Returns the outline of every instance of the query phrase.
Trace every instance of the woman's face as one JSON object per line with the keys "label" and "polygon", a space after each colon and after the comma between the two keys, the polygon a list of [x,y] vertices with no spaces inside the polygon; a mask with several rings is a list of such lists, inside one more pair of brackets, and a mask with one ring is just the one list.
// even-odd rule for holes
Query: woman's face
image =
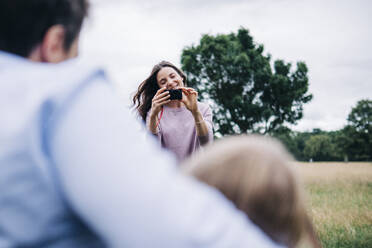
{"label": "woman's face", "polygon": [[163,67],[157,74],[156,80],[157,78],[157,83],[160,89],[161,88],[166,87],[166,89],[176,89],[180,87],[183,87],[184,85],[182,77],[178,74],[176,70],[171,67]]}

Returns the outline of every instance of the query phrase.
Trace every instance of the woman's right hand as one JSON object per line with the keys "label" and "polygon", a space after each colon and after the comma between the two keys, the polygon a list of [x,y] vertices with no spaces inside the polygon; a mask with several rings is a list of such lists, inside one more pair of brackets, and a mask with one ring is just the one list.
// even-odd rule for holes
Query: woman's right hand
{"label": "woman's right hand", "polygon": [[152,100],[151,112],[151,116],[154,117],[158,115],[158,114],[161,110],[162,106],[170,102],[170,95],[168,91],[166,91],[166,87],[162,87],[164,88],[161,88],[157,91]]}

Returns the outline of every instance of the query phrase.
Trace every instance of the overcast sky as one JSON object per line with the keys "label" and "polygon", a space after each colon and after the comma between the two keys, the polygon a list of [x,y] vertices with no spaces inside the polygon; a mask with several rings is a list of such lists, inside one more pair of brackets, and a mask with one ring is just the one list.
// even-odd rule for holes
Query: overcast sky
{"label": "overcast sky", "polygon": [[235,32],[242,26],[249,29],[256,43],[264,44],[266,53],[270,53],[273,59],[282,59],[293,64],[303,60],[309,68],[310,93],[314,96],[312,101],[304,106],[304,117],[293,129],[302,131],[317,128],[328,130],[338,130],[346,124],[347,115],[359,100],[367,98],[372,99],[372,48],[371,15],[372,1],[364,0],[313,0],[309,1],[289,0],[184,0],[131,1],[109,0],[93,0],[90,16],[83,30],[81,38],[81,57],[84,62],[101,64],[107,69],[125,104],[129,106],[130,95],[149,74],[153,65],[162,60],[168,60],[180,66],[180,56],[183,48],[198,43],[203,34],[224,34]]}

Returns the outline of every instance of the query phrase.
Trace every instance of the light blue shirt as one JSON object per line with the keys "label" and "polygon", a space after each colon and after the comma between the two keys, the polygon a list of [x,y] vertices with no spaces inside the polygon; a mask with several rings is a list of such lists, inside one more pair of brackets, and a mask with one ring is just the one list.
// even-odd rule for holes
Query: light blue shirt
{"label": "light blue shirt", "polygon": [[157,148],[156,144],[143,139],[139,125],[123,107],[108,82],[103,71],[96,68],[78,66],[74,60],[58,64],[33,63],[19,57],[0,52],[0,243],[0,247],[98,247],[102,246],[119,247],[271,247],[278,247],[217,191],[180,174],[172,158]]}

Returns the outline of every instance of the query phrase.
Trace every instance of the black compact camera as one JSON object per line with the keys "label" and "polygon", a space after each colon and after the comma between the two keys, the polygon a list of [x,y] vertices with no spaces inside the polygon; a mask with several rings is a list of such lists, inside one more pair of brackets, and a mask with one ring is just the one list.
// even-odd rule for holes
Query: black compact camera
{"label": "black compact camera", "polygon": [[168,99],[173,100],[181,100],[182,98],[182,90],[180,89],[172,89],[170,90],[166,90],[169,92],[170,96],[170,98]]}

